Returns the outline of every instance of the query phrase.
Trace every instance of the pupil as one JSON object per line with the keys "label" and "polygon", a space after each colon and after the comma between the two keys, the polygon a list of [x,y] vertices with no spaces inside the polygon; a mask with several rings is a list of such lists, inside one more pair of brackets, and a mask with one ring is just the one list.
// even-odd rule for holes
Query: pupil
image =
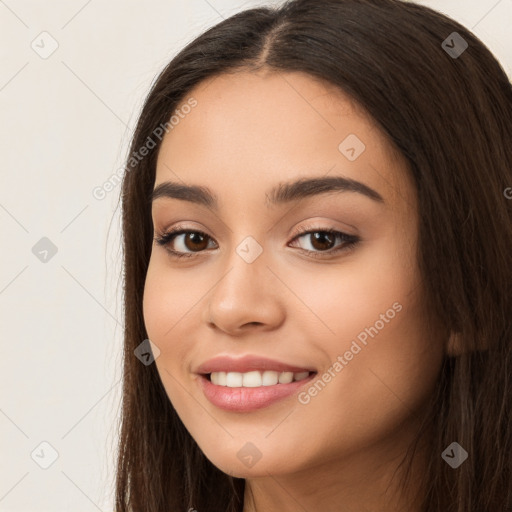
{"label": "pupil", "polygon": [[[313,233],[314,241],[315,243],[312,244],[315,248],[320,249],[328,249],[331,247],[325,247],[326,243],[321,241],[324,239],[328,239],[327,244],[329,246],[333,243],[332,239],[334,235],[330,233],[324,233],[316,232],[318,233]],[[320,242],[320,247],[316,246],[318,242],[319,240]]]}
{"label": "pupil", "polygon": [[[200,246],[198,247],[189,247],[189,249],[202,249],[205,248],[201,246],[201,243],[200,239],[204,237],[201,234],[197,233],[189,233],[187,239],[189,241],[193,244],[199,244]],[[194,241],[195,236],[199,238],[199,241]],[[204,239],[203,241],[203,246],[204,244]]]}

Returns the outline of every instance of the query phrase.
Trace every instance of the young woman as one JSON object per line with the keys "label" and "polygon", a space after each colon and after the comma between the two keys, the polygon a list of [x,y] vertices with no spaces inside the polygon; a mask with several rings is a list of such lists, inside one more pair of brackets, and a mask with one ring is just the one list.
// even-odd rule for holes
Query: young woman
{"label": "young woman", "polygon": [[122,189],[124,253],[125,346],[123,410],[117,472],[116,511],[159,512],[179,511],[218,512],[328,511],[489,512],[512,510],[512,86],[502,67],[477,37],[455,21],[423,6],[394,0],[293,0],[279,7],[244,10],[210,29],[184,48],[159,75],[145,102],[133,138]]}

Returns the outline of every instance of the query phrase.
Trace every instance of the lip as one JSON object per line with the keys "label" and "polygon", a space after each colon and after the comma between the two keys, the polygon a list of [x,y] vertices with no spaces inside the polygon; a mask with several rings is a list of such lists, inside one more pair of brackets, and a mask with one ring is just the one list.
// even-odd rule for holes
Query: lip
{"label": "lip", "polygon": [[293,365],[280,361],[270,359],[260,356],[247,355],[239,358],[235,358],[227,356],[219,356],[211,359],[203,363],[196,369],[196,373],[200,375],[205,375],[214,372],[238,372],[243,373],[255,370],[285,372],[292,372],[297,373],[307,371],[316,373],[316,369],[309,367],[302,367]]}
{"label": "lip", "polygon": [[270,386],[252,387],[236,387],[232,388],[213,384],[205,375],[199,375],[197,379],[200,387],[206,397],[213,405],[226,411],[243,413],[253,411],[267,407],[298,392],[303,387],[316,377],[317,371],[304,379],[286,384],[278,384]]}

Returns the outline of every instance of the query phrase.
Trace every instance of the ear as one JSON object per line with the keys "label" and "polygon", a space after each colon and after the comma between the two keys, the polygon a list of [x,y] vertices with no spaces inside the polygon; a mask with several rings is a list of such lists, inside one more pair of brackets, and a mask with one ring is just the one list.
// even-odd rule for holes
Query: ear
{"label": "ear", "polygon": [[463,345],[462,340],[461,333],[457,332],[451,332],[446,347],[446,352],[447,356],[452,357],[457,357],[465,353],[467,350]]}

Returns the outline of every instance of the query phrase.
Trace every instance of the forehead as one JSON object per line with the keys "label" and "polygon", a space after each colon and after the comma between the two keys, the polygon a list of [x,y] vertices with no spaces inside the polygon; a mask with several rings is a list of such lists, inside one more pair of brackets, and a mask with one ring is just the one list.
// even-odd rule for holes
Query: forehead
{"label": "forehead", "polygon": [[231,194],[261,194],[273,184],[307,176],[341,175],[361,181],[378,190],[392,202],[407,194],[407,175],[403,158],[398,155],[385,135],[359,105],[337,87],[300,72],[275,73],[243,71],[219,75],[201,83],[186,95],[177,110],[191,98],[197,102],[196,106],[179,116],[179,120],[164,137],[158,156],[155,186],[168,180],[180,180],[188,184],[199,184]]}

